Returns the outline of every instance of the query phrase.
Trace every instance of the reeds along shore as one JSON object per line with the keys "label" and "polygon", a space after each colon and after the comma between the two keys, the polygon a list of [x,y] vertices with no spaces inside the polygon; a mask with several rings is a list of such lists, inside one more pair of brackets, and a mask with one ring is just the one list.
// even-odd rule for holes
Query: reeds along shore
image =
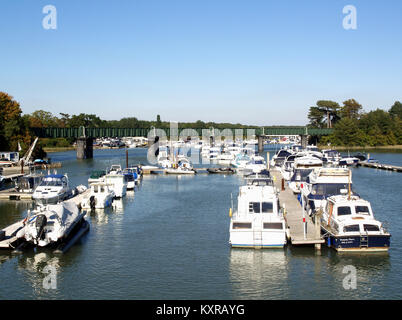
{"label": "reeds along shore", "polygon": [[402,150],[402,145],[395,145],[375,146],[335,146],[319,145],[318,147],[321,149],[325,149],[332,148],[341,151],[346,150],[372,150],[376,149],[393,150]]}

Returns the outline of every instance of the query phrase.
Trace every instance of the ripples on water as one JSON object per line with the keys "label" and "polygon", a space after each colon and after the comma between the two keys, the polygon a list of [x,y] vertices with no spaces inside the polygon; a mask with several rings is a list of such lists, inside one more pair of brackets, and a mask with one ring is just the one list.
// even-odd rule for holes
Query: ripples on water
{"label": "ripples on water", "polygon": [[[241,179],[235,175],[158,176],[145,176],[141,185],[135,193],[129,192],[125,198],[115,202],[115,207],[93,213],[88,218],[91,225],[90,231],[66,255],[56,255],[48,250],[20,254],[0,253],[0,299],[223,299],[401,299],[402,257],[400,248],[402,229],[400,199],[402,185],[401,174],[364,168],[357,168],[352,171],[356,191],[363,197],[371,201],[375,214],[379,220],[388,222],[392,236],[390,254],[339,254],[324,247],[318,254],[310,247],[267,250],[232,249],[228,246],[230,194],[236,199]],[[51,154],[53,161],[63,161],[63,168],[59,169],[60,173],[67,172],[73,185],[86,184],[91,171],[108,167],[116,162],[125,165],[125,150],[96,150],[94,160],[75,161],[75,151]],[[30,204],[22,202],[0,202],[0,228],[8,225],[25,215]],[[344,277],[343,268],[348,265],[356,266],[357,273],[357,290],[345,290],[342,285]],[[57,290],[47,290],[43,288],[43,281],[46,276],[43,272],[46,265],[53,265],[57,271]],[[384,162],[397,164],[401,162],[402,154],[373,153],[372,156]],[[146,163],[146,149],[129,150],[130,163]]]}

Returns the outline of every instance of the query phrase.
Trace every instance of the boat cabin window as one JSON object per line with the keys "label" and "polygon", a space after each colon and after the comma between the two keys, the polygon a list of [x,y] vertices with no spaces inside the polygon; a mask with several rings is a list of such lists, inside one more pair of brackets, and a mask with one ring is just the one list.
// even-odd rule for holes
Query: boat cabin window
{"label": "boat cabin window", "polygon": [[366,206],[355,206],[356,214],[369,214],[369,208]]}
{"label": "boat cabin window", "polygon": [[101,186],[100,188],[100,192],[103,193],[105,192],[105,190],[104,186]]}
{"label": "boat cabin window", "polygon": [[364,231],[379,231],[379,227],[377,225],[373,225],[365,224],[363,225],[364,227]]}
{"label": "boat cabin window", "polygon": [[259,213],[261,212],[260,203],[258,202],[250,202],[249,205],[249,213]]}
{"label": "boat cabin window", "polygon": [[359,232],[360,230],[359,225],[357,224],[355,225],[353,225],[345,226],[343,231],[346,232]]}
{"label": "boat cabin window", "polygon": [[253,226],[252,225],[251,223],[244,223],[236,222],[238,223],[233,223],[233,229],[249,229]]}
{"label": "boat cabin window", "polygon": [[261,202],[263,203],[255,202],[250,202],[249,205],[249,213],[272,213],[273,211],[273,203],[271,202]]}
{"label": "boat cabin window", "polygon": [[265,213],[272,213],[273,211],[273,203],[271,202],[262,202],[262,212]]}
{"label": "boat cabin window", "polygon": [[98,193],[98,186],[94,186],[94,193]]}
{"label": "boat cabin window", "polygon": [[279,230],[283,229],[283,224],[281,223],[264,223],[263,226],[264,229],[279,229]]}
{"label": "boat cabin window", "polygon": [[337,184],[329,183],[325,184],[321,183],[317,184],[312,185],[312,191],[310,192],[314,195],[322,195],[326,196],[331,195],[337,195],[342,194],[340,190],[349,188],[347,184],[341,184],[335,183]]}
{"label": "boat cabin window", "polygon": [[337,212],[338,216],[345,215],[350,215],[351,213],[351,208],[348,206],[342,206],[344,207],[339,207],[337,208]]}

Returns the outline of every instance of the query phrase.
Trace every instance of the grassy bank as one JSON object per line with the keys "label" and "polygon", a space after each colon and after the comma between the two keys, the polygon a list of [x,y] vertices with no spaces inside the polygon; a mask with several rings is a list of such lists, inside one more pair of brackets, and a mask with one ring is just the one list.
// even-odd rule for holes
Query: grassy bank
{"label": "grassy bank", "polygon": [[71,146],[72,147],[45,147],[43,148],[46,153],[59,152],[67,151],[71,150],[75,150],[75,147]]}
{"label": "grassy bank", "polygon": [[318,147],[321,149],[325,149],[332,148],[338,150],[370,150],[379,149],[398,150],[402,150],[402,145],[398,145],[378,146],[333,146],[329,147],[325,145],[322,145]]}

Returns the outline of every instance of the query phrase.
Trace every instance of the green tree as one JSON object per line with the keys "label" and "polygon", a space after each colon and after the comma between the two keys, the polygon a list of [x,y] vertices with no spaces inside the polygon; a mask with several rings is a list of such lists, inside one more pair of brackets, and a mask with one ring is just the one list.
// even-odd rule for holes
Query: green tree
{"label": "green tree", "polygon": [[402,103],[398,101],[396,101],[390,109],[389,112],[392,117],[399,117],[399,119],[402,119]]}
{"label": "green tree", "polygon": [[343,102],[343,105],[340,110],[340,114],[342,118],[357,119],[359,119],[361,110],[362,110],[362,105],[358,103],[355,99],[350,99]]}
{"label": "green tree", "polygon": [[30,126],[33,127],[58,127],[58,119],[50,112],[42,110],[37,110],[30,115]]}
{"label": "green tree", "polygon": [[[333,127],[333,123],[331,122],[335,122],[338,119],[338,111],[340,107],[338,103],[330,100],[321,100],[317,101],[317,106],[322,110],[326,112],[327,118],[327,125],[328,129]],[[331,121],[334,120],[336,120],[335,121]]]}
{"label": "green tree", "polygon": [[334,131],[331,136],[332,136],[330,140],[336,145],[340,145],[355,146],[364,145],[366,139],[365,134],[358,126],[358,121],[353,119],[343,118],[336,123],[334,127]]}
{"label": "green tree", "polygon": [[317,106],[313,106],[309,108],[308,119],[310,120],[309,125],[310,126],[314,128],[323,128],[325,124],[323,119],[326,115],[326,112],[318,107]]}

